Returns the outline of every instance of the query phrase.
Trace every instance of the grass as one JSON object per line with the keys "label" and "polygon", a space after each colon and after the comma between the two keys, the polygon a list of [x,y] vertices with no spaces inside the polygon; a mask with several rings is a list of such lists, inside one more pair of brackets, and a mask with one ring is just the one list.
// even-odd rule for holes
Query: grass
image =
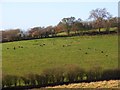
{"label": "grass", "polygon": [[[52,67],[59,66],[63,67],[69,64],[77,64],[81,67],[85,69],[88,69],[95,66],[100,66],[104,69],[112,68],[116,68],[117,67],[118,59],[118,39],[117,35],[101,35],[97,36],[83,36],[79,37],[79,36],[74,37],[54,38],[49,38],[32,40],[24,41],[13,42],[5,43],[2,44],[2,67],[3,73],[7,74],[18,75],[22,75],[30,73],[41,73],[42,70],[46,68]],[[19,46],[23,46],[23,48],[19,48]],[[43,45],[43,47],[41,46],[39,45]],[[15,50],[13,49],[15,46]],[[102,52],[103,50],[103,54]]]}

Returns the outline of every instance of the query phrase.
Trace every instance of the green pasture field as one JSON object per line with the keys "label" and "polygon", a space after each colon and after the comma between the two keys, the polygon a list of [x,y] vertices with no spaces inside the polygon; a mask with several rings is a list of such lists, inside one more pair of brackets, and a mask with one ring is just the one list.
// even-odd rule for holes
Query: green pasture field
{"label": "green pasture field", "polygon": [[94,36],[82,36],[54,38],[48,38],[32,40],[21,41],[4,43],[2,45],[2,66],[3,74],[22,75],[30,73],[41,73],[42,70],[46,68],[50,68],[58,66],[63,67],[70,64],[76,64],[85,69],[88,69],[95,66],[100,66],[104,69],[112,68],[116,68],[118,65],[118,36],[116,35],[98,35]]}

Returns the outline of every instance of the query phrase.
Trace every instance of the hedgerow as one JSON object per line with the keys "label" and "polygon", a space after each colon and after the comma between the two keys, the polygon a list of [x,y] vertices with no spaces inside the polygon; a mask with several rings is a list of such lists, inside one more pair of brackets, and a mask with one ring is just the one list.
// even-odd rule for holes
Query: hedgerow
{"label": "hedgerow", "polygon": [[2,84],[3,88],[9,87],[24,86],[38,86],[42,87],[45,86],[43,87],[50,85],[58,85],[60,84],[71,83],[85,81],[89,82],[92,81],[105,80],[116,79],[120,79],[120,69],[110,69],[102,70],[102,68],[100,67],[94,67],[88,70],[87,71],[81,68],[77,65],[67,65],[69,66],[61,67],[50,68],[43,70],[43,72],[39,74],[33,74],[31,73],[23,76],[7,75],[4,74],[2,78]]}

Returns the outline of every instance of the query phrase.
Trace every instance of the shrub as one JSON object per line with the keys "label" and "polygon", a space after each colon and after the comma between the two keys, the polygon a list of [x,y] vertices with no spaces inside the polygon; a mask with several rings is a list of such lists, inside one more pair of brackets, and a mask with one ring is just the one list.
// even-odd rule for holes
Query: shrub
{"label": "shrub", "polygon": [[100,80],[102,76],[102,68],[98,66],[96,67],[94,67],[87,71],[87,75],[86,73],[87,79],[89,81]]}
{"label": "shrub", "polygon": [[44,78],[47,83],[45,84],[59,84],[64,82],[64,68],[58,67],[53,67],[55,68],[51,68],[43,70],[42,74],[41,74]]}
{"label": "shrub", "polygon": [[42,81],[42,76],[37,74],[35,74],[35,77],[37,85],[41,85],[40,86],[42,85],[41,79]]}
{"label": "shrub", "polygon": [[29,84],[34,86],[35,84],[36,86],[36,81],[35,74],[30,73],[30,74],[27,75],[28,81],[29,79]]}
{"label": "shrub", "polygon": [[52,73],[54,77],[54,82],[58,84],[61,83],[65,82],[64,81],[64,68],[60,67],[57,67],[53,68],[53,70],[55,72]]}
{"label": "shrub", "polygon": [[17,76],[13,75],[3,75],[2,77],[2,81],[3,87],[7,86],[5,87],[17,86],[18,78]]}
{"label": "shrub", "polygon": [[25,86],[30,84],[30,81],[27,76],[22,76],[20,77],[23,82],[23,83]]}
{"label": "shrub", "polygon": [[43,73],[42,73],[48,81],[48,83],[54,83],[54,74],[53,76],[54,70],[51,68],[43,70]]}
{"label": "shrub", "polygon": [[66,70],[65,77],[67,82],[74,82],[79,80],[83,78],[84,72],[81,68],[80,70],[80,67],[77,65],[72,64],[65,67],[67,68],[64,70]]}
{"label": "shrub", "polygon": [[14,75],[13,75],[12,78],[14,87],[15,85],[16,87],[19,79],[19,77]]}
{"label": "shrub", "polygon": [[49,78],[47,74],[42,73],[40,76],[41,76],[41,82],[42,86],[47,86],[49,81]]}
{"label": "shrub", "polygon": [[98,66],[96,67],[94,67],[88,70],[89,71],[83,71],[85,70],[81,68],[77,65],[71,64],[72,65],[67,65],[64,67],[56,67],[43,70],[44,71],[40,74],[28,74],[20,77],[13,75],[3,75],[2,80],[2,86],[5,87],[10,87],[15,86],[15,88],[18,84],[18,81],[20,86],[20,83],[24,84],[24,86],[28,86],[30,85],[34,86],[38,85],[42,87],[43,86],[48,86],[50,84],[54,84],[52,85],[59,84],[63,84],[67,82],[68,83],[79,82],[83,80],[90,81],[105,80],[116,79],[120,79],[120,69],[109,69],[102,71],[102,68]]}
{"label": "shrub", "polygon": [[36,84],[40,86],[46,86],[48,83],[47,79],[42,73],[41,75],[35,74],[35,76]]}
{"label": "shrub", "polygon": [[78,80],[81,81],[83,80],[85,74],[85,70],[81,68],[79,68],[75,71],[78,71],[76,72],[78,75]]}
{"label": "shrub", "polygon": [[116,76],[115,79],[118,79],[119,81],[120,77],[120,68],[115,69],[115,72],[114,72]]}
{"label": "shrub", "polygon": [[107,69],[109,70],[104,70],[102,75],[102,79],[106,80],[115,79],[120,79],[120,69]]}

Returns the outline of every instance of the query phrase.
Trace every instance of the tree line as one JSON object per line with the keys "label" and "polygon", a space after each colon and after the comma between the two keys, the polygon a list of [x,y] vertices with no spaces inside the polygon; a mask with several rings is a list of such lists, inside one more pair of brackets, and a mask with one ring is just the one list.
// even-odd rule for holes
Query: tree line
{"label": "tree line", "polygon": [[43,70],[43,72],[39,74],[32,74],[32,73],[25,75],[21,76],[11,75],[7,75],[3,74],[2,78],[2,83],[3,89],[7,89],[6,90],[10,89],[12,90],[12,89],[16,90],[20,89],[21,90],[22,88],[24,89],[28,89],[38,87],[40,88],[41,87],[51,86],[67,84],[72,83],[89,82],[105,80],[119,80],[120,78],[120,69],[104,69],[104,70],[100,67],[94,67],[88,70],[85,70],[81,68],[77,65],[71,64],[73,65],[68,65],[64,67],[56,67]]}
{"label": "tree line", "polygon": [[21,40],[30,39],[41,38],[54,37],[61,36],[57,34],[62,33],[63,33],[63,32],[67,34],[63,35],[64,36],[80,35],[84,35],[86,33],[95,32],[95,30],[97,34],[101,34],[99,33],[104,32],[100,30],[103,28],[105,33],[110,33],[110,28],[115,27],[117,28],[118,26],[118,17],[112,17],[112,16],[104,7],[103,9],[97,8],[97,9],[90,11],[90,15],[89,16],[88,21],[84,21],[80,18],[76,19],[76,18],[71,16],[71,17],[64,18],[55,26],[39,27],[35,27],[31,28],[28,30],[26,32],[20,29],[14,29],[4,30],[0,31],[1,34],[2,32],[2,38],[1,42],[5,42],[12,41]]}

